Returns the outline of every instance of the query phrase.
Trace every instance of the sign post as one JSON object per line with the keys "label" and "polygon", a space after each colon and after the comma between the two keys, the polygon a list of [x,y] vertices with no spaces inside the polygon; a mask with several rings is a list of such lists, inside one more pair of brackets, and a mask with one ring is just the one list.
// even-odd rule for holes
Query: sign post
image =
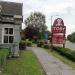
{"label": "sign post", "polygon": [[63,44],[63,47],[65,47],[66,35],[65,37],[66,31],[66,26],[64,26],[64,23],[62,19],[61,18],[57,18],[57,20],[56,18],[53,24],[53,26],[51,26],[51,33],[52,31],[51,42],[53,44]]}

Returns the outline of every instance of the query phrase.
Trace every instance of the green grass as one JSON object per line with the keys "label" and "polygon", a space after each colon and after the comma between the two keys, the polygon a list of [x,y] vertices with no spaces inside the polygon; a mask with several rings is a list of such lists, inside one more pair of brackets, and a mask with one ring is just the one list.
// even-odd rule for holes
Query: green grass
{"label": "green grass", "polygon": [[9,53],[9,50],[7,49],[0,49],[0,69],[3,65],[3,68],[5,66],[7,57]]}
{"label": "green grass", "polygon": [[5,70],[4,73],[0,74],[1,75],[44,75],[42,74],[43,72],[43,71],[37,59],[34,54],[30,51],[21,51],[20,57],[18,58],[16,58],[12,60],[8,60],[8,62]]}
{"label": "green grass", "polygon": [[72,61],[61,55],[57,52],[52,50],[53,49],[46,49],[48,52],[49,53],[59,59],[66,64],[71,67],[73,68],[71,69],[75,69],[75,62]]}
{"label": "green grass", "polygon": [[32,43],[32,47],[33,45],[34,47],[38,45],[34,43]]}
{"label": "green grass", "polygon": [[0,49],[0,60],[2,56],[7,56],[9,54],[9,50],[7,49]]}

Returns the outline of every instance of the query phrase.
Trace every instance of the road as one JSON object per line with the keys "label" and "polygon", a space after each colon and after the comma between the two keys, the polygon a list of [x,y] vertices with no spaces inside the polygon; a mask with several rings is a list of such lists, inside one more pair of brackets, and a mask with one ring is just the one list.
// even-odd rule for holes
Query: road
{"label": "road", "polygon": [[75,50],[75,43],[72,43],[68,41],[66,41],[66,43],[65,47],[71,49],[71,50]]}
{"label": "road", "polygon": [[[73,42],[66,41],[65,48],[68,48],[72,50],[75,50],[75,43],[71,43]],[[63,45],[61,44],[56,44],[54,45],[63,47]]]}

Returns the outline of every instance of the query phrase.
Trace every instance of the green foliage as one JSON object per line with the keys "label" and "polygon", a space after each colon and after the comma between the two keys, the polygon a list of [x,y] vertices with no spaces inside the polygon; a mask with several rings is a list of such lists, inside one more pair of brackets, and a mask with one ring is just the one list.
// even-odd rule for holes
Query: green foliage
{"label": "green foliage", "polygon": [[50,49],[50,47],[51,46],[47,45],[42,46],[46,49]]}
{"label": "green foliage", "polygon": [[73,32],[73,33],[67,36],[67,39],[71,42],[75,42],[75,32]]}
{"label": "green foliage", "polygon": [[53,45],[52,49],[58,52],[59,54],[64,56],[73,61],[75,61],[75,51],[73,51],[67,48],[57,47],[58,46],[54,47]]}
{"label": "green foliage", "polygon": [[26,36],[28,38],[33,38],[34,35],[39,37],[40,36],[40,32],[43,32],[47,30],[47,27],[45,23],[45,15],[39,12],[33,12],[35,13],[31,13],[31,15],[27,18],[25,20],[25,26],[26,24],[25,32],[27,33]]}
{"label": "green foliage", "polygon": [[26,39],[26,46],[32,47],[30,46],[32,46],[32,42],[31,39]]}
{"label": "green foliage", "polygon": [[21,40],[19,44],[19,49],[21,50],[25,50],[26,48],[26,41],[25,40]]}
{"label": "green foliage", "polygon": [[41,47],[45,44],[44,43],[43,41],[39,41],[37,44],[37,47]]}
{"label": "green foliage", "polygon": [[43,48],[44,47],[46,49],[50,49],[50,46],[47,40],[44,40]]}
{"label": "green foliage", "polygon": [[32,43],[31,42],[27,42],[27,46],[31,47],[32,45]]}
{"label": "green foliage", "polygon": [[31,27],[32,29],[36,28],[34,29],[45,30],[47,28],[45,24],[45,15],[41,14],[43,13],[37,12],[32,13],[25,21],[25,25],[28,27]]}

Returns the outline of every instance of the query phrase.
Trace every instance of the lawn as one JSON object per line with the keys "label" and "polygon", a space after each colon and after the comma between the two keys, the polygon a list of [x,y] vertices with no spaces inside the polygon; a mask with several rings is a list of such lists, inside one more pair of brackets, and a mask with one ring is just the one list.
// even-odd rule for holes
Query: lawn
{"label": "lawn", "polygon": [[7,59],[6,61],[8,54],[9,56],[9,49],[0,48],[0,71],[6,64],[6,63]]}
{"label": "lawn", "polygon": [[53,49],[46,49],[46,51],[60,60],[71,67],[73,68],[71,69],[75,69],[75,62],[72,61],[61,55],[57,52],[52,50]]}
{"label": "lawn", "polygon": [[19,58],[12,59],[7,61],[7,63],[4,73],[0,74],[1,75],[43,75],[43,70],[38,61],[35,55],[30,51],[26,50],[27,51],[21,51],[20,56]]}

